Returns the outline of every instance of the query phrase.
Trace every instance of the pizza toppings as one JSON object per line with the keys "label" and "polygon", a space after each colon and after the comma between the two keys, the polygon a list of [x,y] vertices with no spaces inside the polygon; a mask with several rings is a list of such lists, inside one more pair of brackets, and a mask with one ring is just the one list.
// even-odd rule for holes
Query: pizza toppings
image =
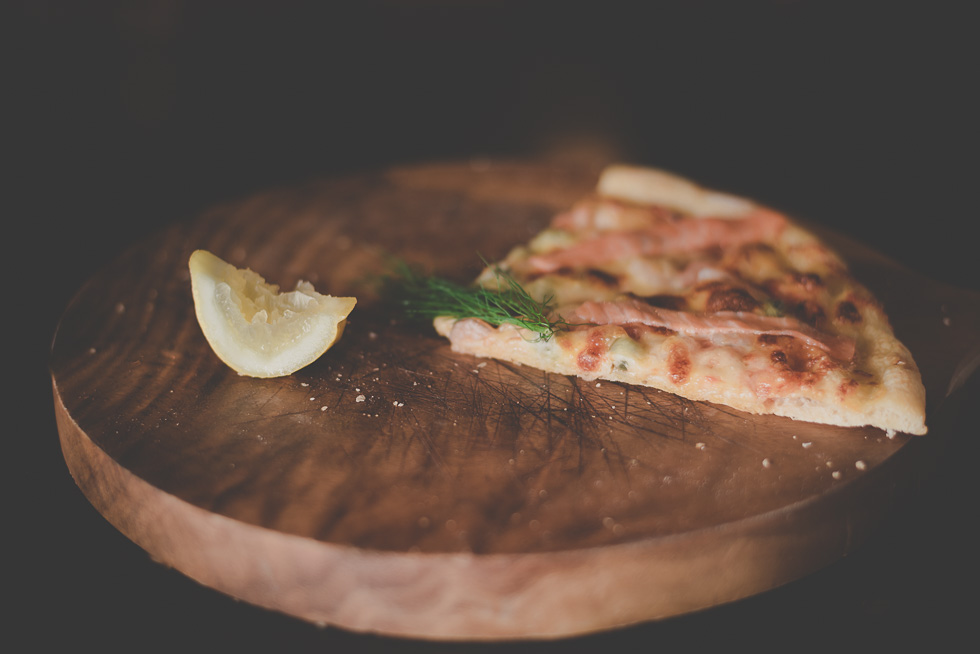
{"label": "pizza toppings", "polygon": [[840,321],[851,324],[858,324],[861,320],[861,315],[854,303],[848,300],[844,300],[837,305],[836,317]]}
{"label": "pizza toppings", "polygon": [[[477,288],[529,298],[532,303],[497,321],[478,309],[453,307],[435,317],[436,331],[450,339],[454,350],[503,359],[590,380],[606,379],[655,387],[692,399],[716,402],[745,411],[840,425],[869,425],[912,433],[924,433],[924,389],[909,351],[896,339],[880,304],[849,273],[844,262],[815,236],[785,216],[744,199],[706,190],[658,170],[612,167],[602,174],[597,191],[554,219],[548,228],[480,274]],[[526,322],[548,330],[536,339]]]}
{"label": "pizza toppings", "polygon": [[570,319],[596,324],[616,324],[639,323],[666,328],[691,335],[702,336],[724,333],[763,335],[783,335],[797,338],[826,352],[836,359],[847,362],[853,357],[855,344],[853,339],[821,333],[790,317],[769,317],[741,311],[721,311],[710,314],[699,314],[664,309],[652,306],[634,297],[612,302],[587,301],[578,307]]}
{"label": "pizza toppings", "polygon": [[748,312],[753,311],[760,306],[759,302],[754,298],[745,289],[726,287],[721,287],[711,291],[706,304],[707,312],[712,313],[723,311]]}
{"label": "pizza toppings", "polygon": [[464,286],[441,278],[422,275],[408,265],[403,264],[397,268],[396,274],[388,278],[388,294],[397,297],[399,302],[408,314],[428,318],[447,316],[458,318],[478,318],[485,324],[497,326],[509,324],[521,327],[534,333],[542,340],[549,340],[564,323],[559,315],[553,318],[549,315],[550,297],[538,302],[509,273],[496,267],[492,269],[493,287],[475,286]]}
{"label": "pizza toppings", "polygon": [[695,252],[711,248],[729,249],[752,243],[773,240],[785,224],[785,219],[778,213],[766,210],[757,210],[742,218],[693,218],[664,221],[645,229],[603,232],[586,238],[564,249],[530,257],[528,264],[533,272],[551,272],[564,267],[600,265],[619,258],[643,256],[656,256]]}
{"label": "pizza toppings", "polygon": [[667,359],[667,368],[668,376],[675,385],[679,385],[684,383],[688,380],[692,367],[692,363],[687,349],[682,343],[674,342],[668,350]]}
{"label": "pizza toppings", "polygon": [[590,372],[595,372],[609,349],[609,347],[604,336],[601,331],[591,331],[588,336],[586,348],[579,352],[577,359],[578,365],[582,370]]}
{"label": "pizza toppings", "polygon": [[684,217],[680,212],[657,205],[639,205],[598,197],[592,197],[578,203],[570,211],[556,215],[551,224],[552,228],[570,231],[599,230],[637,230],[650,228],[660,224],[676,221]]}

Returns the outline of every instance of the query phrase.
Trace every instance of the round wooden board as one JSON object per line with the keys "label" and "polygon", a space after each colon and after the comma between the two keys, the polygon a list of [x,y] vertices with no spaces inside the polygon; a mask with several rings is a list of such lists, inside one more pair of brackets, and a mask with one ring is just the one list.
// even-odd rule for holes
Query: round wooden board
{"label": "round wooden board", "polygon": [[[593,188],[598,170],[525,163],[484,162],[421,166],[273,190],[179,224],[123,254],[83,287],[64,314],[53,346],[51,367],[59,429],[66,461],[81,490],[109,521],[158,560],[228,595],[302,618],[355,630],[434,639],[496,639],[558,637],[686,613],[768,590],[831,563],[858,546],[904,486],[925,469],[942,423],[943,399],[978,331],[980,304],[974,294],[932,285],[839,236],[825,234],[885,303],[897,332],[916,356],[929,392],[929,437],[888,436],[878,429],[845,429],[745,414],[639,387],[561,377],[518,366],[456,354],[427,326],[407,322],[374,296],[374,280],[391,254],[463,282],[481,267],[478,254],[493,260],[541,229],[553,214]],[[213,355],[195,319],[187,269],[188,256],[203,247],[286,288],[305,278],[323,292],[360,298],[341,341],[314,364],[287,378],[261,380],[237,376]]]}

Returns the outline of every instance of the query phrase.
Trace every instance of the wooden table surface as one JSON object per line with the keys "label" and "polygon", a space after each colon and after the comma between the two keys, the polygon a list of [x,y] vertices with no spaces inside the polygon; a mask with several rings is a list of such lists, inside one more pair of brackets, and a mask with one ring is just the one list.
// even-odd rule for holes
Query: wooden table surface
{"label": "wooden table surface", "polygon": [[[373,295],[370,280],[391,253],[464,281],[480,267],[477,252],[494,259],[541,228],[552,214],[594,185],[595,169],[497,163],[422,166],[271,190],[172,227],[121,255],[85,284],[62,318],[50,358],[64,457],[78,485],[103,516],[158,560],[224,593],[310,621],[340,625],[352,631],[323,628],[232,601],[161,567],[147,574],[240,618],[275,625],[267,634],[295,633],[316,641],[415,649],[424,645],[397,637],[504,639],[596,633],[558,642],[582,649],[637,638],[693,636],[701,623],[732,624],[762,604],[771,612],[781,602],[854,601],[831,586],[852,559],[917,531],[900,518],[916,503],[935,463],[961,445],[967,425],[954,379],[976,386],[964,365],[980,334],[980,301],[975,293],[935,284],[836,234],[824,233],[886,304],[896,330],[915,355],[927,385],[930,436],[887,438],[880,430],[835,428],[743,414],[645,389],[576,380],[453,354],[428,326],[406,323]],[[186,270],[187,256],[201,246],[287,287],[304,277],[325,292],[362,297],[341,342],[317,363],[286,379],[259,380],[237,377],[212,355],[194,319]],[[896,565],[865,582],[903,585]]]}

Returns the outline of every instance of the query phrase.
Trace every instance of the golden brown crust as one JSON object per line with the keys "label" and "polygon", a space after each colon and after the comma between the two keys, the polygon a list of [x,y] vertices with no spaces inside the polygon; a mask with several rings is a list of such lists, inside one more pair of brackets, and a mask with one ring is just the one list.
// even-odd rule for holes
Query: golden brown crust
{"label": "golden brown crust", "polygon": [[639,204],[664,205],[685,211],[697,216],[733,216],[745,214],[755,207],[754,203],[746,199],[701,187],[682,177],[660,170],[618,164],[607,167],[600,176],[597,187],[598,193],[603,196],[627,201]]}

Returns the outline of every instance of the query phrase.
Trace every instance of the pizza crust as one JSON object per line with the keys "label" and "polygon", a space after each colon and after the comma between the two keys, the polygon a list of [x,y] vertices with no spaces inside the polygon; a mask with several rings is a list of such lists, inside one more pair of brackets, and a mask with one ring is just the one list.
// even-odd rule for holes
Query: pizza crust
{"label": "pizza crust", "polygon": [[597,192],[604,197],[620,199],[643,205],[664,205],[685,211],[695,216],[734,217],[748,213],[757,206],[754,202],[740,197],[703,188],[684,178],[662,170],[617,164],[604,168],[597,185]]}
{"label": "pizza crust", "polygon": [[[760,415],[775,415],[804,421],[850,427],[873,426],[889,431],[919,435],[927,433],[924,417],[925,394],[910,356],[905,365],[885,371],[879,390],[872,400],[856,404],[836,402],[833,389],[802,389],[787,396],[761,398],[757,394],[735,384],[672,384],[668,374],[644,375],[617,366],[613,357],[592,371],[585,371],[574,365],[574,358],[565,356],[561,342],[566,336],[559,334],[548,341],[538,340],[527,331],[508,324],[494,327],[478,319],[458,319],[439,317],[434,324],[438,333],[450,340],[453,350],[460,353],[512,362],[557,374],[575,376],[588,380],[599,379],[646,386],[677,394],[692,400],[721,404],[749,413]],[[891,358],[882,352],[881,359]]]}

